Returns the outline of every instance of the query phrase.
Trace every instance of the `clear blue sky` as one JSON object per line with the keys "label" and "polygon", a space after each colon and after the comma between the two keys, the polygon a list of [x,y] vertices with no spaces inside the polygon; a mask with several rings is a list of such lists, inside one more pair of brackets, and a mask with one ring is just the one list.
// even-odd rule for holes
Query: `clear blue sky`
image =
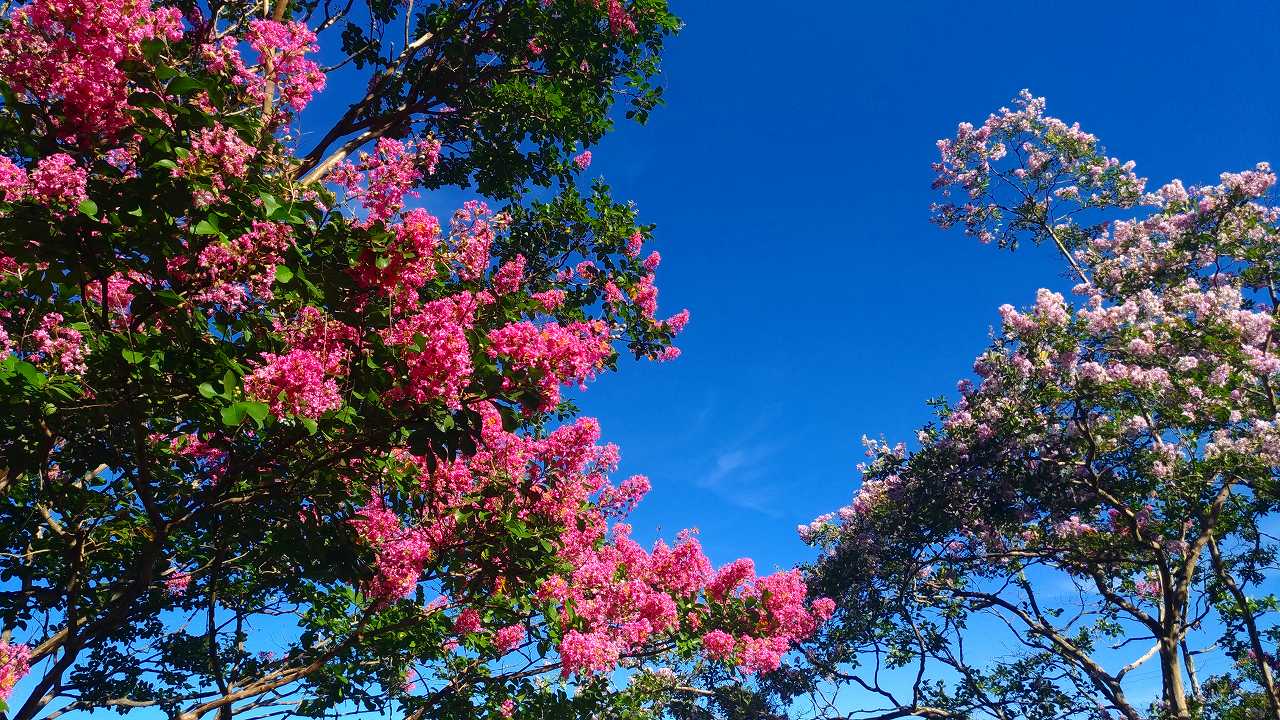
{"label": "clear blue sky", "polygon": [[645,220],[658,224],[662,310],[691,309],[693,320],[680,342],[685,356],[671,364],[632,363],[594,384],[580,399],[623,453],[623,471],[650,474],[655,488],[634,517],[638,537],[695,525],[715,562],[752,555],[762,570],[807,559],[794,526],[846,502],[855,485],[861,434],[907,440],[928,416],[925,399],[951,392],[985,344],[1001,303],[1029,304],[1037,287],[1068,287],[1047,251],[1000,252],[928,223],[934,142],[964,120],[979,122],[1025,87],[1047,98],[1049,113],[1080,123],[1157,185],[1176,175],[1189,183],[1216,181],[1217,173],[1280,160],[1280,6],[1275,3],[1085,2],[806,2],[673,0],[688,26],[671,44],[666,63],[667,105],[644,127],[624,126],[597,149],[590,173],[606,176],[618,197],[635,199]]}

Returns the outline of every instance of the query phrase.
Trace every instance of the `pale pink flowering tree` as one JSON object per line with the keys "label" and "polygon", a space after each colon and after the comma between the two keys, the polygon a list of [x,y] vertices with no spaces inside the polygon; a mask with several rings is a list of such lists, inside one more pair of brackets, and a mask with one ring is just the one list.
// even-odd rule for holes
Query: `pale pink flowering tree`
{"label": "pale pink flowering tree", "polygon": [[[890,708],[865,716],[1163,718],[1280,716],[1273,658],[1280,629],[1264,575],[1276,560],[1276,543],[1267,528],[1280,503],[1280,427],[1274,389],[1280,364],[1275,342],[1280,292],[1280,210],[1265,201],[1277,179],[1266,164],[1193,188],[1174,181],[1150,193],[1128,164],[1108,158],[1092,135],[1044,114],[1044,101],[1024,93],[1013,110],[1003,109],[977,128],[962,123],[954,139],[939,141],[938,185],[952,200],[935,208],[937,223],[1010,248],[1027,241],[1056,248],[1074,285],[1075,300],[1043,288],[1029,308],[1002,306],[996,339],[958,386],[959,398],[939,405],[939,422],[920,431],[914,449],[868,439],[861,485],[850,504],[801,528],[801,537],[824,552],[808,571],[813,590],[837,600],[836,620],[805,653],[810,667],[886,701]],[[1002,636],[1018,650],[990,659],[972,655],[979,633],[987,643]],[[1132,680],[1140,667],[1161,679],[1157,702],[1146,701]],[[784,695],[796,689],[780,681],[770,689]]]}

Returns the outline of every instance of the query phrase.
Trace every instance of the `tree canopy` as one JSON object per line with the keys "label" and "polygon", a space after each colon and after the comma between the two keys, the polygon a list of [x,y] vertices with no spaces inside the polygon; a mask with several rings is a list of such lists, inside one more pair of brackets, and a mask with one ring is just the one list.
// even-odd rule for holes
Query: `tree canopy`
{"label": "tree canopy", "polygon": [[[653,232],[600,181],[582,186],[591,146],[611,128],[618,101],[639,121],[660,102],[659,51],[679,24],[662,0],[487,0],[264,3],[35,0],[10,6],[0,29],[0,494],[0,690],[7,697],[21,677],[25,694],[10,701],[13,720],[105,709],[126,713],[155,707],[173,718],[289,717],[392,709],[410,718],[649,713],[682,688],[681,666],[714,663],[735,674],[771,670],[832,611],[830,601],[810,603],[798,571],[758,577],[748,560],[714,571],[692,532],[647,548],[632,540],[624,518],[650,487],[643,475],[612,482],[619,453],[561,392],[616,368],[619,353],[669,361],[688,313],[658,315],[657,253],[643,251]],[[453,185],[479,194],[443,222],[408,200],[418,191]],[[331,129],[313,134],[306,109],[335,77],[364,94],[340,99]]]}

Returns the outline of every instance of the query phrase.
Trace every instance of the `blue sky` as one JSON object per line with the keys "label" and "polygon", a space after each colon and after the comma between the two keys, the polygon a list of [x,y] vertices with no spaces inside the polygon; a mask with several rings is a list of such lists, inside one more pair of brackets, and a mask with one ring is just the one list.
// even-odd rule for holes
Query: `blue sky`
{"label": "blue sky", "polygon": [[623,451],[623,471],[650,474],[655,488],[633,518],[638,535],[696,526],[713,561],[751,555],[762,569],[789,566],[808,557],[793,528],[846,502],[855,485],[861,434],[906,440],[928,417],[927,398],[950,393],[986,343],[1000,303],[1029,304],[1037,287],[1069,288],[1047,248],[1004,253],[928,223],[935,143],[963,120],[979,122],[1025,87],[1048,99],[1048,111],[1099,136],[1114,156],[1137,161],[1137,170],[1157,185],[1173,177],[1201,183],[1264,160],[1280,162],[1279,7],[1271,3],[971,3],[742,2],[674,2],[688,26],[670,45],[665,66],[668,104],[645,127],[624,126],[597,148],[590,174],[604,175],[620,198],[635,199],[645,220],[657,223],[663,310],[691,309],[693,320],[680,342],[685,355],[673,364],[632,363],[593,384],[580,401]]}

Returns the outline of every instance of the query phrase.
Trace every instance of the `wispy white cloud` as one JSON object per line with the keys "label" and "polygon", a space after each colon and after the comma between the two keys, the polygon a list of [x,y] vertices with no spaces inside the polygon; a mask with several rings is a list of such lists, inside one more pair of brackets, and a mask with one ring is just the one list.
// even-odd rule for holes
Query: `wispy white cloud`
{"label": "wispy white cloud", "polygon": [[777,452],[777,448],[766,444],[756,443],[744,443],[715,453],[711,459],[707,470],[695,476],[695,483],[735,506],[775,517],[780,514],[777,501],[777,488],[766,479],[770,473],[771,459]]}

